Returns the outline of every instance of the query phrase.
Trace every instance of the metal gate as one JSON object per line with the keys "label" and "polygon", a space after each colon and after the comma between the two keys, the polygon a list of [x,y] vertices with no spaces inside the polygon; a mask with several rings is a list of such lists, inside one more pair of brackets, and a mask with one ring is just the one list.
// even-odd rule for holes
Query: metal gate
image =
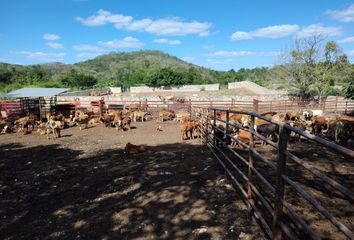
{"label": "metal gate", "polygon": [[[333,178],[300,157],[289,149],[289,135],[293,132],[313,142],[317,147],[332,150],[338,154],[338,159],[343,159],[354,165],[354,151],[346,148],[282,123],[276,122],[253,112],[234,111],[217,109],[210,109],[209,114],[199,114],[203,123],[200,130],[203,134],[202,141],[209,149],[224,169],[226,174],[230,179],[248,206],[250,215],[255,216],[259,221],[268,236],[273,239],[327,239],[332,237],[319,234],[303,215],[303,210],[293,207],[298,202],[303,202],[303,209],[311,209],[319,219],[323,219],[329,223],[328,228],[336,234],[335,239],[354,239],[353,227],[350,219],[354,218],[353,213],[341,211],[345,218],[349,216],[349,220],[343,222],[343,216],[339,216],[342,205],[325,207],[322,203],[323,199],[322,195],[329,199],[335,196],[348,205],[350,209],[354,209],[354,194],[351,188],[339,183],[337,178]],[[274,142],[257,133],[254,127],[257,118],[278,126],[279,141]],[[323,188],[329,188],[328,192],[322,191],[319,199],[319,193],[310,192],[307,185],[297,179],[298,171],[306,171],[307,176],[323,183]],[[253,146],[257,138],[264,141],[274,148],[276,158],[272,161]],[[229,121],[231,114],[243,114],[250,117],[250,125],[248,129],[234,122]],[[228,132],[231,126],[248,133],[248,144],[236,138]],[[230,142],[235,142],[245,149],[241,150],[231,146]],[[219,119],[218,113],[226,113],[226,120]],[[218,127],[217,122],[225,127]],[[294,195],[288,196],[293,191]]]}

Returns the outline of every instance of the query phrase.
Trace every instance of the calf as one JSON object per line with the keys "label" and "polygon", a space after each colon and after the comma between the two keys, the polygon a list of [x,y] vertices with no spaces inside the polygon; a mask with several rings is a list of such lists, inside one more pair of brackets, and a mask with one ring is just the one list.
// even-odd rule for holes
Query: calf
{"label": "calf", "polygon": [[[274,124],[263,124],[258,126],[256,131],[263,136],[268,139],[269,139],[270,137],[271,141],[276,142],[278,141],[278,133],[279,129],[278,125]],[[264,141],[262,141],[262,144],[266,144],[266,142]]]}
{"label": "calf", "polygon": [[307,121],[311,120],[313,116],[313,112],[309,110],[305,110],[302,112],[302,116],[305,121]]}
{"label": "calf", "polygon": [[312,121],[312,133],[315,135],[322,135],[324,131],[326,131],[328,126],[327,125],[327,120],[322,116],[313,116]]}
{"label": "calf", "polygon": [[177,114],[176,115],[176,121],[178,122],[182,122],[182,123],[187,121],[190,120],[190,116],[191,117],[189,112],[181,112]]}
{"label": "calf", "polygon": [[78,124],[79,125],[79,129],[82,130],[82,126],[84,125],[84,128],[87,128],[89,120],[90,120],[88,115],[86,114],[80,114],[78,115],[73,118],[73,122]]}
{"label": "calf", "polygon": [[160,111],[159,114],[159,121],[164,122],[162,121],[169,120],[173,120],[175,117],[175,113],[173,111],[169,111],[163,110],[164,111]]}
{"label": "calf", "polygon": [[122,128],[122,113],[120,112],[114,112],[113,124],[115,127],[117,131],[118,131],[121,126]]}
{"label": "calf", "polygon": [[181,134],[181,138],[182,142],[184,139],[185,141],[184,136],[186,136],[188,140],[188,132],[190,135],[190,139],[193,139],[193,132],[197,125],[198,124],[197,121],[192,120],[185,122],[181,124],[180,129]]}
{"label": "calf", "polygon": [[113,116],[110,115],[106,113],[104,115],[100,117],[100,122],[104,124],[106,128],[107,127],[110,127],[113,122]]}
{"label": "calf", "polygon": [[[238,142],[241,142],[245,144],[249,145],[251,140],[250,137],[250,133],[247,131],[241,129],[235,134],[234,139],[237,139],[233,141],[233,145],[235,146],[239,146],[243,148],[244,146]],[[253,143],[253,148],[255,145],[255,140]],[[236,141],[237,140],[239,141]]]}
{"label": "calf", "polygon": [[30,116],[26,116],[19,119],[14,122],[14,125],[19,125],[20,127],[20,131],[24,132],[22,133],[24,134],[28,134],[29,126],[33,127],[32,128],[31,132],[32,130],[33,132],[36,120]]}
{"label": "calf", "polygon": [[129,142],[128,142],[125,147],[125,151],[128,153],[132,154],[141,153],[146,151],[146,146],[144,145],[136,145],[132,144]]}
{"label": "calf", "polygon": [[131,130],[131,125],[130,127],[131,123],[131,118],[129,116],[125,116],[122,120],[121,122],[121,126],[124,131],[127,129]]}
{"label": "calf", "polygon": [[49,139],[49,134],[52,132],[55,140],[55,138],[59,138],[61,137],[60,132],[62,128],[63,130],[64,125],[62,121],[49,120],[46,124],[47,139]]}
{"label": "calf", "polygon": [[298,121],[300,119],[301,113],[300,111],[290,111],[286,113],[285,116],[285,120]]}
{"label": "calf", "polygon": [[136,121],[140,119],[142,121],[140,122],[146,121],[147,114],[148,116],[149,114],[148,112],[140,111],[134,111],[132,114],[132,118],[134,122],[138,122]]}

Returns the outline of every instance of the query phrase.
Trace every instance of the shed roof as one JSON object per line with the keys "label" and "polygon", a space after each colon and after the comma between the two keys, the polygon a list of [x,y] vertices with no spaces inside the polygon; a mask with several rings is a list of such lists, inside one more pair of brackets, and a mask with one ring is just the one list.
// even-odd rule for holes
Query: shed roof
{"label": "shed roof", "polygon": [[70,89],[66,88],[22,88],[11,92],[0,96],[0,97],[5,98],[15,98],[34,97],[49,97],[54,96],[67,91]]}

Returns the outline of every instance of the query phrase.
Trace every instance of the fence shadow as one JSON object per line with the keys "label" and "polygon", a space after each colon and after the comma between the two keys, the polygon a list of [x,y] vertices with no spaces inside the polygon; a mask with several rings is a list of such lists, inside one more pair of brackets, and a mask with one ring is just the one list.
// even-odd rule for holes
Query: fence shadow
{"label": "fence shadow", "polygon": [[186,144],[168,144],[148,148],[148,152],[137,154],[127,154],[122,148],[102,151],[93,156],[81,157],[82,152],[68,149],[55,144],[28,148],[18,144],[0,145],[0,181],[1,185],[0,214],[2,218],[0,233],[0,239],[152,239],[236,239],[241,232],[254,235],[254,239],[263,239],[264,237],[256,223],[252,223],[247,220],[247,209],[235,191],[227,182],[222,171],[203,146]]}

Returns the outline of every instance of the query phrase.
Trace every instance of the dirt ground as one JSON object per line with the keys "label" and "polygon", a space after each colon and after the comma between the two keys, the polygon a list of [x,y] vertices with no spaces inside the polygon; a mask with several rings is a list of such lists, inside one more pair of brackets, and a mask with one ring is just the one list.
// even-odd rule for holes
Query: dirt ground
{"label": "dirt ground", "polygon": [[[207,149],[195,140],[181,141],[177,124],[173,122],[158,123],[154,121],[143,123],[133,123],[134,129],[125,132],[105,127],[101,125],[80,131],[77,127],[63,130],[61,139],[47,139],[34,133],[24,136],[19,133],[0,135],[0,239],[159,239],[266,239],[256,222],[248,220],[247,208],[226,178],[218,163],[213,159]],[[136,154],[128,154],[123,150],[127,142],[148,145],[147,152]],[[163,132],[155,131],[160,124]]]}

